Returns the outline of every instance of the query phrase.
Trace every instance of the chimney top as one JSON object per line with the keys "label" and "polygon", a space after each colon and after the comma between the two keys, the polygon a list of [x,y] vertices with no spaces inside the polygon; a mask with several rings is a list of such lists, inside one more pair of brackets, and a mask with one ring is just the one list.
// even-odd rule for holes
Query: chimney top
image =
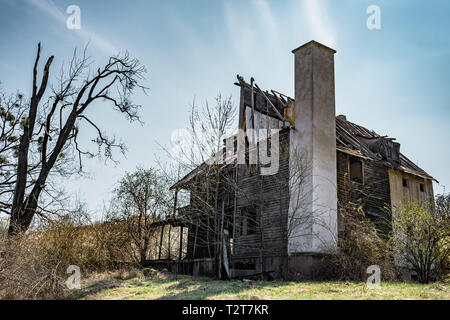
{"label": "chimney top", "polygon": [[332,54],[335,54],[336,52],[335,50],[320,43],[314,40],[312,40],[308,42],[293,50],[292,49],[292,53],[296,54],[295,53],[298,51],[304,49],[313,45],[320,48],[330,51],[331,51]]}

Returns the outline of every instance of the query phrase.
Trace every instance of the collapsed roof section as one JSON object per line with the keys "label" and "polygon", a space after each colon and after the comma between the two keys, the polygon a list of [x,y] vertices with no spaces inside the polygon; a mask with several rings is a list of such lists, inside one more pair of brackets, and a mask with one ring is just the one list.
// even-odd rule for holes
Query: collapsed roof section
{"label": "collapsed roof section", "polygon": [[[388,167],[406,172],[422,178],[436,180],[413,162],[400,152],[400,143],[394,142],[396,138],[390,138],[386,136],[382,136],[364,127],[348,121],[345,116],[340,115],[336,117],[336,144],[337,150],[356,156],[375,161],[381,162]],[[255,84],[254,92],[255,96],[254,105],[256,111],[270,116],[293,126],[293,121],[295,110],[295,99],[274,90],[268,91],[263,91]],[[248,83],[239,75],[237,77],[239,82],[234,84],[241,86],[243,101],[251,101],[251,96],[252,86]],[[275,107],[278,112],[274,112]],[[280,114],[284,116],[281,119]]]}

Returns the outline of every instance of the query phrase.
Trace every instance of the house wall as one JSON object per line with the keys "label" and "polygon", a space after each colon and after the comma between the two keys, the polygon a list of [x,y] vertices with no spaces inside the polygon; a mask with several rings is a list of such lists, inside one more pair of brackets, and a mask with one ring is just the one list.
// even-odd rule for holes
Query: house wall
{"label": "house wall", "polygon": [[[263,255],[265,259],[265,267],[266,271],[274,271],[278,274],[285,258],[287,251],[286,229],[287,213],[289,205],[289,190],[288,185],[289,163],[289,130],[282,130],[280,133],[280,162],[279,169],[277,174],[265,176],[250,172],[250,167],[241,164],[239,182],[239,192],[237,201],[236,236],[233,242],[233,261],[235,265],[235,276],[243,275],[251,273],[256,273],[261,271],[260,264],[261,250],[263,247]],[[247,235],[241,235],[241,218],[240,213],[243,208],[255,205],[262,219],[262,229],[257,224],[257,230],[255,234]]]}
{"label": "house wall", "polygon": [[[400,171],[389,169],[389,181],[391,193],[390,194],[390,199],[393,207],[401,205],[403,203],[421,201],[428,199],[432,199],[434,196],[432,180],[422,178]],[[408,186],[406,187],[403,186],[403,179],[406,179]],[[420,191],[420,184],[424,184],[424,192]]]}
{"label": "house wall", "polygon": [[[280,134],[280,161],[279,172],[272,176],[262,176],[250,172],[249,168],[244,165],[240,166],[239,186],[240,192],[237,199],[237,213],[234,227],[228,227],[231,236],[235,227],[235,234],[231,264],[234,278],[261,273],[261,247],[264,251],[264,267],[266,272],[270,271],[275,278],[303,279],[314,277],[314,270],[319,268],[321,257],[316,254],[288,255],[287,248],[287,228],[289,201],[288,179],[289,175],[289,130],[283,130]],[[390,169],[374,161],[359,157],[363,165],[363,183],[355,183],[350,181],[350,155],[340,151],[336,151],[337,165],[337,197],[339,210],[345,209],[346,205],[351,202],[360,204],[367,215],[375,221],[386,216],[386,211],[382,208],[389,207],[393,204],[416,199],[423,199],[433,195],[432,182],[397,170]],[[251,235],[240,235],[241,222],[240,217],[240,210],[251,205],[257,205],[262,215],[263,231],[262,237],[258,231]],[[195,226],[189,229],[188,259],[196,259],[195,274],[210,274],[212,269],[207,249],[203,244],[204,240],[197,239],[196,255],[192,254]],[[221,189],[220,199],[230,198],[226,202],[229,221],[233,222],[231,206],[234,202],[229,191]],[[205,231],[200,228],[197,237],[205,238]],[[402,186],[402,178],[408,179],[408,189]],[[339,231],[345,226],[345,221],[339,220]],[[420,183],[424,184],[426,192],[420,192]],[[206,258],[202,267],[203,260],[198,258]]]}
{"label": "house wall", "polygon": [[[362,163],[363,179],[362,183],[350,181],[350,155],[341,151],[337,151],[337,170],[338,192],[338,207],[339,211],[344,210],[350,211],[352,204],[362,207],[364,213],[381,227],[386,227],[387,210],[390,206],[391,201],[390,194],[390,186],[388,168],[383,165],[369,159],[357,157]],[[345,221],[342,220],[342,212],[339,216],[338,228],[341,233],[345,226]]]}
{"label": "house wall", "polygon": [[[287,276],[282,272],[287,271],[289,278],[302,279],[311,277],[315,268],[320,264],[321,256],[316,254],[291,254],[287,258],[287,246],[286,227],[288,219],[289,191],[287,187],[288,183],[289,170],[288,155],[284,154],[280,159],[280,170],[278,175],[266,177],[263,181],[263,190],[260,194],[258,175],[241,177],[239,187],[248,196],[239,196],[238,201],[238,209],[243,208],[250,204],[262,201],[264,228],[264,245],[265,271],[275,271],[272,275],[279,277]],[[386,217],[385,207],[389,207],[391,202],[388,168],[371,160],[360,158],[363,164],[363,173],[364,179],[363,183],[351,183],[350,178],[350,167],[349,163],[350,155],[337,150],[336,155],[337,165],[337,192],[338,206],[341,210],[349,201],[361,204],[365,213],[376,222]],[[233,260],[239,267],[233,271],[235,276],[261,272],[260,259],[260,238],[258,234],[244,236],[239,236],[234,240],[235,249],[233,255]],[[287,131],[279,138],[284,149],[288,148],[289,144]],[[239,219],[237,219],[236,228],[239,228]],[[343,225],[341,219],[339,223]]]}

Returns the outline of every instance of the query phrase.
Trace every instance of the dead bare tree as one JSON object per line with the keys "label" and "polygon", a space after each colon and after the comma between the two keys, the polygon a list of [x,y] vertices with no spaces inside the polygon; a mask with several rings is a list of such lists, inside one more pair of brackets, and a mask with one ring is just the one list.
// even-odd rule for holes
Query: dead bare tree
{"label": "dead bare tree", "polygon": [[9,214],[14,189],[16,168],[14,160],[17,156],[19,139],[21,127],[21,119],[23,118],[27,108],[22,94],[11,95],[1,92],[0,95],[0,175],[0,213],[4,213]]}
{"label": "dead bare tree", "polygon": [[[27,230],[38,208],[42,192],[47,190],[50,174],[67,175],[82,171],[82,158],[104,155],[106,159],[113,160],[113,149],[117,148],[123,153],[127,148],[114,137],[109,137],[103,132],[94,119],[90,118],[86,112],[96,101],[108,102],[115,110],[123,114],[130,121],[139,121],[138,110],[140,106],[132,103],[129,98],[136,88],[146,89],[140,83],[146,70],[137,60],[132,58],[126,53],[111,57],[105,65],[95,71],[90,70],[91,62],[84,51],[82,57],[78,58],[75,50],[73,57],[67,69],[62,68],[55,86],[51,87],[51,92],[47,94],[51,67],[54,57],[49,57],[46,61],[40,83],[38,86],[38,69],[42,45],[39,44],[33,70],[32,93],[29,102],[25,104],[27,111],[20,119],[20,131],[15,124],[15,130],[20,132],[19,143],[13,146],[17,151],[17,161],[13,166],[16,171],[13,178],[8,178],[7,184],[14,185],[11,203],[6,203],[10,216],[9,234],[14,235]],[[83,124],[92,127],[96,133],[96,137],[92,140],[97,146],[97,152],[82,148],[78,140],[80,128]],[[75,157],[79,161],[77,166],[68,165]]]}

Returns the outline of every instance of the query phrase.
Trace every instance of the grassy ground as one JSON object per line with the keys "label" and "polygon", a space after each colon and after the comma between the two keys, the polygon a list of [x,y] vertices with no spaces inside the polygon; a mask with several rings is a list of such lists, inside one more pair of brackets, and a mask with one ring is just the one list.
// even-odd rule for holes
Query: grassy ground
{"label": "grassy ground", "polygon": [[252,300],[265,299],[307,299],[420,299],[450,299],[450,283],[437,283],[425,285],[413,283],[382,283],[380,289],[368,289],[364,283],[352,282],[287,282],[275,281],[271,282],[255,281],[252,287],[241,281],[222,281],[206,279],[194,279],[188,276],[177,276],[166,274],[160,274],[154,279],[146,279],[140,274],[133,273],[126,275],[98,275],[82,282],[82,289],[74,292],[72,298],[79,299],[112,299],[116,300],[129,299],[144,300],[161,299],[228,299],[235,300],[248,299]]}

